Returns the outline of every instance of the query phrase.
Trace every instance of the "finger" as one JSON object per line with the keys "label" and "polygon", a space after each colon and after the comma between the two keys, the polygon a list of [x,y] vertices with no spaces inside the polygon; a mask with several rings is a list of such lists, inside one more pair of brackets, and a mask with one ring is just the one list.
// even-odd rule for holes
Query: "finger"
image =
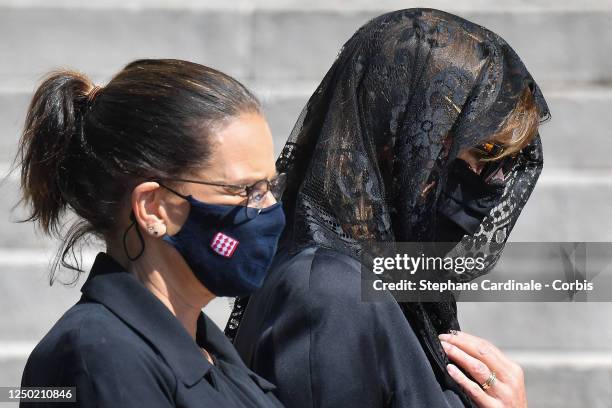
{"label": "finger", "polygon": [[495,398],[487,394],[479,385],[472,381],[453,364],[448,364],[447,367],[449,374],[463,389],[471,400],[474,401],[479,408],[492,408],[498,406],[497,401]]}
{"label": "finger", "polygon": [[[490,368],[483,362],[471,356],[456,346],[455,346],[442,340],[442,345],[446,353],[450,360],[466,372],[480,385],[484,384],[492,374]],[[492,387],[485,391],[489,394],[497,396],[497,392],[500,384],[496,379],[495,383],[496,387]]]}
{"label": "finger", "polygon": [[489,342],[481,338],[458,330],[455,335],[447,334],[443,334],[438,337],[443,340],[459,348],[468,354],[486,364],[490,370],[495,371],[499,378],[503,380],[510,365],[513,364],[499,349]]}
{"label": "finger", "polygon": [[[482,388],[482,384],[488,381],[492,373],[490,368],[483,362],[469,355],[458,347],[444,341],[442,341],[442,346],[450,360],[469,374],[476,383]],[[488,389],[483,391],[492,396],[502,398],[508,393],[508,387],[502,381],[496,378]]]}
{"label": "finger", "polygon": [[480,356],[486,356],[490,358],[494,357],[500,359],[505,357],[501,351],[491,343],[484,339],[462,331],[454,331],[454,334],[441,334],[439,338],[461,348],[473,357],[480,358]]}

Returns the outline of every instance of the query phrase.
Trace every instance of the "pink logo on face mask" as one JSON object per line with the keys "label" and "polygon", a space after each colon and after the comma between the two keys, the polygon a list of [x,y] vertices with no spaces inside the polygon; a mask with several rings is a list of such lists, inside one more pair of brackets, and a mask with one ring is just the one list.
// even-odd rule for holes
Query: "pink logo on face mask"
{"label": "pink logo on face mask", "polygon": [[235,239],[220,232],[217,232],[210,243],[210,247],[218,254],[224,257],[228,258],[232,256],[235,250],[239,243],[239,241]]}

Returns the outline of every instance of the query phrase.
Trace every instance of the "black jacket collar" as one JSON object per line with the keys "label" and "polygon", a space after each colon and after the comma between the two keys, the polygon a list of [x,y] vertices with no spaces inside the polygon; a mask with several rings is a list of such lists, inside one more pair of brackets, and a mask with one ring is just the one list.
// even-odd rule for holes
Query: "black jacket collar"
{"label": "black jacket collar", "polygon": [[[200,349],[180,322],[160,300],[138,281],[134,275],[128,272],[108,254],[100,252],[96,257],[88,277],[81,290],[86,297],[103,304],[128,325],[149,341],[160,352],[167,363],[186,386],[190,387],[196,383],[213,367],[204,357]],[[213,328],[214,323],[201,312],[197,322],[197,342],[202,345],[213,344],[213,348],[222,355],[234,360],[235,350],[228,350],[227,344],[231,346],[228,340],[219,338],[220,330]]]}

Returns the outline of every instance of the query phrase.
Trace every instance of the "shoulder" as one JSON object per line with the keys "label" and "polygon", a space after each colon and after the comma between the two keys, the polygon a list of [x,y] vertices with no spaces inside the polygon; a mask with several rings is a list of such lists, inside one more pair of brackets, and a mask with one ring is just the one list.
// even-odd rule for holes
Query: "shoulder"
{"label": "shoulder", "polygon": [[334,250],[326,248],[317,248],[313,258],[309,274],[309,278],[310,294],[328,300],[331,298],[346,301],[356,301],[360,300],[361,288],[361,264],[355,259],[349,256]]}
{"label": "shoulder", "polygon": [[133,349],[146,345],[134,331],[102,304],[94,302],[79,302],[70,308],[55,324],[36,347],[41,352],[56,352],[77,350],[86,347],[104,347],[108,344],[117,346],[118,345]]}
{"label": "shoulder", "polygon": [[283,275],[277,288],[287,293],[291,291],[291,296],[285,296],[291,304],[306,308],[311,312],[324,315],[340,312],[345,314],[349,317],[364,317],[379,318],[378,314],[384,314],[384,318],[403,317],[401,310],[390,294],[384,301],[376,302],[367,302],[362,300],[362,275],[361,264],[357,259],[332,249],[320,247],[310,247],[288,258],[280,266]]}
{"label": "shoulder", "polygon": [[77,375],[93,377],[106,370],[115,374],[130,373],[130,368],[167,372],[168,376],[172,371],[165,370],[163,360],[140,336],[103,305],[95,302],[78,302],[66,312],[36,346],[29,357],[24,372],[24,381],[43,382],[55,382],[70,381]]}
{"label": "shoulder", "polygon": [[281,255],[281,259],[272,266],[272,268],[278,276],[279,280],[291,281],[295,284],[308,285],[314,281],[323,280],[332,283],[329,281],[348,280],[354,281],[359,278],[360,272],[360,263],[355,259],[336,250],[316,246],[312,246],[301,250],[294,254],[289,255],[285,254]]}
{"label": "shoulder", "polygon": [[263,286],[273,288],[275,293],[281,293],[285,297],[291,297],[293,301],[305,300],[315,292],[322,295],[331,294],[337,294],[337,289],[347,284],[355,284],[359,279],[360,267],[358,262],[350,257],[334,250],[316,246],[311,246],[292,254],[283,253],[279,254],[272,265],[270,275]]}

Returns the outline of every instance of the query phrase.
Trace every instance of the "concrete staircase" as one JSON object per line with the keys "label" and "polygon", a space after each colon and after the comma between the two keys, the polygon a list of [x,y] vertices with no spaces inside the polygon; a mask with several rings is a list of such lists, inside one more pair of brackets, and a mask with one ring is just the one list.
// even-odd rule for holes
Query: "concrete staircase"
{"label": "concrete staircase", "polygon": [[[221,1],[175,0],[114,0],[97,3],[72,0],[0,0],[0,168],[9,169],[28,102],[39,78],[51,69],[70,66],[86,73],[102,84],[129,61],[144,57],[168,57],[192,60],[226,71],[254,89],[264,102],[279,151],[303,105],[331,64],[343,42],[368,19],[389,10],[418,6],[438,8],[464,16],[501,34],[521,56],[546,95],[554,118],[541,129],[546,158],[544,174],[511,237],[515,241],[612,241],[612,166],[609,157],[612,146],[612,0],[508,0],[501,3],[483,0],[392,1],[290,0]],[[606,303],[460,303],[463,329],[490,339],[525,366],[530,407],[612,407],[612,306]],[[13,174],[0,187],[0,270],[0,386],[17,386],[29,351],[66,309],[76,301],[83,278],[74,287],[48,286],[47,272],[56,243],[36,233],[31,225],[13,223],[25,213],[20,209],[9,212],[18,199],[18,173]],[[221,327],[227,317],[228,301],[221,298],[206,308]]]}

